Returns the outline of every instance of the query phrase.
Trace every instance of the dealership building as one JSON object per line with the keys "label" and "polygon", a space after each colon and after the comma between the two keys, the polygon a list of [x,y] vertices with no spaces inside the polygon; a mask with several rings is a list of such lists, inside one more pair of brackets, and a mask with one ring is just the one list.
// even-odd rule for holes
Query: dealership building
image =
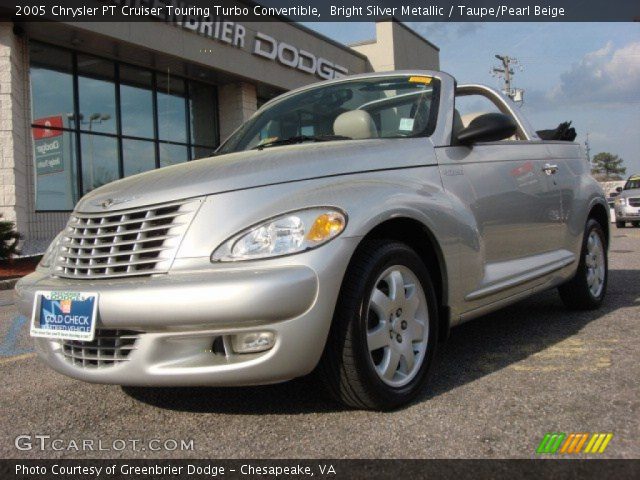
{"label": "dealership building", "polygon": [[13,221],[24,238],[23,254],[40,253],[65,224],[79,197],[107,182],[145,171],[209,156],[225,138],[265,102],[282,92],[314,82],[357,73],[415,68],[439,69],[439,48],[393,19],[376,22],[376,39],[347,47],[298,24],[279,20],[240,23],[216,19],[186,18],[138,23],[76,23],[54,22],[24,23],[0,22],[0,213],[3,219]]}

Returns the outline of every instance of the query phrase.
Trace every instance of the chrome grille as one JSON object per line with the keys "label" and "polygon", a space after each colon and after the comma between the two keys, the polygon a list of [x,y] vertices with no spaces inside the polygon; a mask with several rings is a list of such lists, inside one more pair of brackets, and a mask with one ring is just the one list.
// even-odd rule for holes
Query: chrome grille
{"label": "chrome grille", "polygon": [[89,342],[73,340],[60,340],[61,351],[66,361],[73,365],[85,368],[97,368],[111,366],[128,360],[129,355],[136,347],[136,343],[141,332],[126,330],[116,330],[96,329],[94,340]]}
{"label": "chrome grille", "polygon": [[629,205],[635,207],[640,207],[640,198],[629,198]]}
{"label": "chrome grille", "polygon": [[132,276],[166,272],[174,258],[179,244],[199,205],[199,200],[183,201],[105,213],[73,213],[67,225],[55,263],[55,275],[62,277],[92,279]]}

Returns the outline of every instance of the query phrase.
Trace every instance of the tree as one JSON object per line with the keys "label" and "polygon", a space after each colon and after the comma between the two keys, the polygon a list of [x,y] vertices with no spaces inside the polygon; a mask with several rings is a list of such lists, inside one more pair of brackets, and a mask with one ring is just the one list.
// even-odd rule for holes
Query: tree
{"label": "tree", "polygon": [[606,152],[600,152],[593,157],[593,161],[592,174],[602,176],[604,181],[615,180],[623,180],[623,176],[626,172],[626,167],[622,166],[624,160],[616,155]]}
{"label": "tree", "polygon": [[21,236],[14,228],[15,226],[13,222],[0,220],[0,260],[8,260],[11,256],[19,253],[17,246]]}

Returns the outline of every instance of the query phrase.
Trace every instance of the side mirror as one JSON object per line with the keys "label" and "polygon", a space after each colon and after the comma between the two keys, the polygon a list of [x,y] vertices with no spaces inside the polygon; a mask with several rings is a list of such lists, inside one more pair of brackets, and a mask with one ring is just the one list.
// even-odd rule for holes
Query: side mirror
{"label": "side mirror", "polygon": [[619,186],[616,189],[617,192],[620,193],[623,191],[623,187]]}
{"label": "side mirror", "polygon": [[457,138],[458,144],[465,145],[470,145],[479,142],[487,142],[503,140],[514,135],[517,130],[517,126],[512,117],[502,113],[487,113],[479,116],[472,120],[467,127],[459,131]]}

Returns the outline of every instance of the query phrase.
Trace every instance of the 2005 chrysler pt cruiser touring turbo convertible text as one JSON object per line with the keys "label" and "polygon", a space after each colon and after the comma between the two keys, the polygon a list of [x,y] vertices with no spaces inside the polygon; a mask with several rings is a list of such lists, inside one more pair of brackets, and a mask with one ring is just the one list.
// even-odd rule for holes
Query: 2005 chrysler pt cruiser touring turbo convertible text
{"label": "2005 chrysler pt cruiser touring turbo convertible text", "polygon": [[[312,85],[284,94],[265,105],[221,145],[215,157],[136,175],[98,188],[80,200],[67,225],[46,252],[36,272],[22,279],[16,287],[22,312],[32,316],[31,333],[45,362],[58,372],[86,381],[140,386],[249,385],[282,382],[317,370],[332,394],[347,405],[360,408],[389,409],[408,402],[425,383],[437,348],[451,327],[547,288],[557,287],[567,307],[588,309],[600,306],[607,287],[608,205],[576,143],[540,140],[504,95],[482,85],[459,85],[445,72],[417,71],[354,76]],[[463,106],[484,103],[486,111],[464,113]]]}

